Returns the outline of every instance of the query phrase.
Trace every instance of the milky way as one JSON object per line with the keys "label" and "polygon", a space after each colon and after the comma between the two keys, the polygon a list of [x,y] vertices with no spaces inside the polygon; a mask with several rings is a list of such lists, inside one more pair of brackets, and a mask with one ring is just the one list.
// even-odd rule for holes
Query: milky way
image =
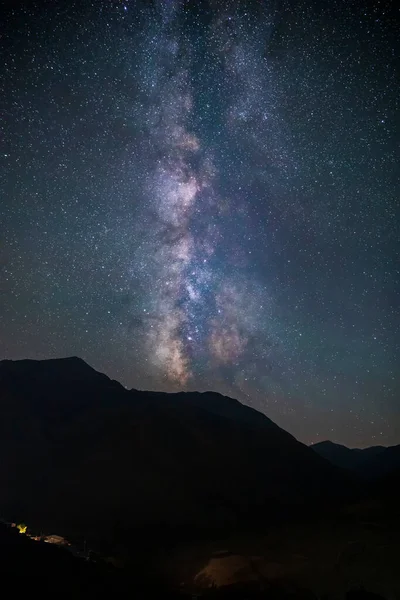
{"label": "milky way", "polygon": [[75,354],[129,387],[167,390],[213,389],[236,397],[266,414],[307,443],[327,438],[352,445],[399,442],[399,234],[396,112],[398,108],[395,61],[396,15],[390,5],[336,2],[327,6],[314,2],[225,1],[131,0],[8,8],[3,39],[1,178],[2,212],[0,354],[7,358],[47,358]]}
{"label": "milky way", "polygon": [[[144,219],[143,253],[135,258],[152,283],[144,301],[146,305],[143,323],[145,341],[150,363],[170,382],[182,386],[188,384],[201,367],[207,371],[232,363],[239,367],[251,337],[256,336],[263,310],[262,305],[254,306],[254,278],[245,274],[246,260],[242,265],[234,264],[227,268],[227,261],[218,260],[218,254],[229,248],[234,258],[238,253],[238,246],[242,241],[240,232],[230,248],[225,238],[224,215],[245,209],[249,201],[244,197],[242,207],[232,206],[232,200],[223,191],[210,144],[203,140],[193,124],[197,101],[191,80],[194,60],[193,49],[179,25],[181,7],[178,2],[167,5],[159,3],[160,20],[156,38],[151,33],[145,42],[146,56],[140,76],[142,81],[150,81],[147,124],[150,143],[154,154],[146,180],[144,213],[137,219]],[[221,61],[223,72],[214,85],[219,92],[224,84],[234,92],[221,113],[221,123],[239,146],[244,140],[236,139],[248,134],[242,124],[249,120],[274,119],[271,92],[263,93],[265,76],[257,65],[263,62],[263,35],[272,27],[269,18],[259,32],[252,32],[253,42],[249,43],[240,13],[218,10],[211,21],[209,35],[205,37],[205,44],[215,51],[214,61]],[[259,140],[268,137],[272,129],[268,123],[249,143],[259,147]],[[271,135],[267,147],[276,155],[275,141]]]}

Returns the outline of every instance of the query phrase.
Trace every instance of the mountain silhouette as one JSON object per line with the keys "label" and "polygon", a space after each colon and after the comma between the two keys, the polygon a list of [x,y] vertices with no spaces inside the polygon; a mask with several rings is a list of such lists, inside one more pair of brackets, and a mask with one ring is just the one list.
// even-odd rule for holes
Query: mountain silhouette
{"label": "mountain silhouette", "polygon": [[388,447],[380,446],[375,446],[363,449],[356,448],[352,449],[345,446],[328,441],[323,441],[310,446],[315,452],[335,465],[341,468],[356,472],[360,476],[366,479],[370,479],[382,477],[388,475],[392,472],[400,469],[400,445]]}
{"label": "mountain silhouette", "polygon": [[0,498],[0,515],[12,519],[20,519],[61,534],[99,536],[105,539],[124,538],[129,531],[156,529],[170,531],[216,530],[246,524],[275,521],[281,513],[290,514],[315,510],[321,503],[332,502],[355,491],[352,478],[280,428],[264,415],[232,399],[213,392],[173,394],[128,390],[119,383],[96,371],[79,358],[72,358],[38,361],[0,361],[0,451],[4,459],[0,464],[0,474],[3,492]]}

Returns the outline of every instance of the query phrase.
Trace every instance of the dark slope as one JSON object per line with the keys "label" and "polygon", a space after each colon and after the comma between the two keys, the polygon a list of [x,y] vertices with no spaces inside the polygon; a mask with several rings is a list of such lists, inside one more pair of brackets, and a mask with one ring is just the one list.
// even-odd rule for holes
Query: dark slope
{"label": "dark slope", "polygon": [[380,453],[371,457],[360,465],[358,469],[358,472],[365,477],[370,478],[378,478],[387,476],[397,471],[400,471],[400,445],[388,447]]}
{"label": "dark slope", "polygon": [[0,499],[0,514],[10,518],[19,518],[61,533],[98,534],[105,538],[122,537],[132,528],[222,528],[249,522],[273,521],[280,511],[298,509],[303,511],[351,490],[351,483],[343,473],[274,424],[265,416],[231,399],[212,393],[169,394],[129,391],[76,358],[48,361],[4,361],[0,363],[0,453],[7,458],[0,463],[0,480],[4,483]]}
{"label": "dark slope", "polygon": [[336,444],[330,441],[325,441],[310,446],[315,452],[335,465],[341,468],[356,472],[360,476],[369,479],[385,476],[400,468],[400,445],[390,447],[376,446],[364,449],[351,449],[339,444]]}
{"label": "dark slope", "polygon": [[398,515],[400,516],[400,468],[395,470],[394,470],[389,474],[382,477],[375,481],[375,494],[379,497],[385,499],[387,503],[395,508]]}
{"label": "dark slope", "polygon": [[328,440],[314,444],[310,447],[321,456],[325,458],[334,464],[342,468],[353,470],[357,469],[361,463],[378,455],[387,448],[381,446],[377,446],[364,449],[352,449],[340,444],[335,443]]}
{"label": "dark slope", "polygon": [[96,564],[75,557],[66,550],[43,542],[34,541],[1,523],[0,524],[0,578],[4,597],[14,598],[35,595],[41,597],[84,598],[115,597],[116,593],[124,593],[129,589],[122,574],[112,569],[104,563]]}
{"label": "dark slope", "polygon": [[261,427],[266,428],[269,423],[272,428],[277,427],[268,417],[256,410],[248,406],[244,405],[235,399],[211,391],[203,392],[183,392],[172,394],[168,394],[157,392],[153,392],[132,390],[133,393],[143,395],[147,398],[157,399],[163,402],[167,398],[178,404],[190,406],[206,410],[212,414],[245,424],[254,427]]}

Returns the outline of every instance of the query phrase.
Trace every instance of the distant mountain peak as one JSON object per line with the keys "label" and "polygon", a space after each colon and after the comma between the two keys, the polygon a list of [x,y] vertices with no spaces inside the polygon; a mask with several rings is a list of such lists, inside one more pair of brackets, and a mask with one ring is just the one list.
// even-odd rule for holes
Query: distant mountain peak
{"label": "distant mountain peak", "polygon": [[344,444],[337,443],[330,440],[324,440],[310,445],[310,447],[314,449],[323,448],[334,448],[347,450],[351,452],[356,451],[371,451],[374,449],[379,450],[383,450],[387,448],[387,446],[379,445],[370,446],[365,448],[357,448],[345,446]]}
{"label": "distant mountain peak", "polygon": [[309,446],[313,448],[325,446],[335,447],[339,447],[349,449],[349,448],[342,444],[336,443],[330,440],[322,440],[322,441],[312,444]]}
{"label": "distant mountain peak", "polygon": [[359,475],[368,478],[377,477],[388,473],[393,470],[400,468],[400,446],[373,446],[365,448],[349,448],[343,445],[327,440],[309,446],[315,452],[336,466],[355,472]]}

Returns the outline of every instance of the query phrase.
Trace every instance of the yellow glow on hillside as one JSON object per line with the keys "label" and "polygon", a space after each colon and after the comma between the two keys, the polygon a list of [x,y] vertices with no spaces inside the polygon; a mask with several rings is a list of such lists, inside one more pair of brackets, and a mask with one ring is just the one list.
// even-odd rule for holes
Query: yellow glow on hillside
{"label": "yellow glow on hillside", "polygon": [[21,523],[22,524],[18,524],[17,527],[19,531],[20,534],[25,534],[27,531],[27,526],[25,524]]}

